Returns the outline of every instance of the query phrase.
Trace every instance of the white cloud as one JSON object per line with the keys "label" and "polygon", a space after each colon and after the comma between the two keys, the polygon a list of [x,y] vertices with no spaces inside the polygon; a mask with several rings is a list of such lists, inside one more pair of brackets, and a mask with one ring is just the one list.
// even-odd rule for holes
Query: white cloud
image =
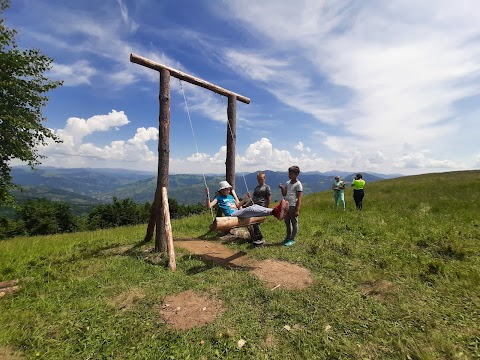
{"label": "white cloud", "polygon": [[117,0],[117,1],[119,5],[122,17],[125,23],[129,28],[130,31],[133,32],[137,30],[139,26],[134,20],[130,18],[127,6],[126,5],[122,0]]}
{"label": "white cloud", "polygon": [[430,151],[423,150],[425,151],[415,152],[405,154],[401,157],[395,160],[393,165],[398,168],[410,168],[417,169],[415,168],[428,169],[441,169],[446,170],[465,169],[465,164],[460,164],[450,160],[437,160],[428,156]]}
{"label": "white cloud", "polygon": [[[480,25],[475,11],[476,1],[466,0],[455,3],[448,1],[413,1],[381,2],[325,1],[303,0],[293,7],[290,3],[271,0],[254,3],[242,1],[224,3],[252,36],[252,47],[248,49],[225,49],[225,61],[241,75],[247,76],[284,103],[336,128],[329,129],[323,142],[329,149],[342,153],[348,148],[362,149],[363,154],[372,154],[357,160],[371,166],[377,166],[388,159],[399,158],[405,139],[437,153],[453,140],[450,134],[459,132],[465,124],[465,116],[457,116],[470,110],[458,106],[459,101],[480,95]],[[422,153],[412,153],[403,157],[395,164],[410,167],[424,165],[430,169],[456,168],[462,164],[449,160],[437,160]],[[468,152],[468,145],[460,141],[451,145],[454,157],[462,158],[461,152]],[[374,155],[380,149],[383,156]]]}
{"label": "white cloud", "polygon": [[311,152],[311,149],[309,147],[305,147],[303,142],[300,141],[297,145],[294,146],[294,148],[302,152],[307,152],[307,153]]}
{"label": "white cloud", "polygon": [[[91,142],[85,142],[86,136],[101,132],[115,131],[118,127],[126,125],[130,122],[123,111],[112,110],[108,115],[95,115],[85,120],[73,117],[68,119],[65,128],[53,131],[63,142],[58,144],[48,140],[48,145],[42,148],[40,152],[47,157],[41,164],[48,165],[70,167],[74,166],[117,167],[141,169],[145,167],[155,169],[157,156],[147,147],[147,142],[158,140],[158,130],[152,127],[148,128],[138,128],[132,138],[126,141],[120,140],[115,140],[104,146],[99,146]],[[128,163],[135,163],[129,167]]]}
{"label": "white cloud", "polygon": [[90,85],[91,83],[90,79],[95,76],[97,72],[95,68],[90,65],[88,61],[84,60],[80,60],[68,65],[64,64],[54,63],[50,72],[53,79],[64,80],[64,86],[76,86],[84,84]]}

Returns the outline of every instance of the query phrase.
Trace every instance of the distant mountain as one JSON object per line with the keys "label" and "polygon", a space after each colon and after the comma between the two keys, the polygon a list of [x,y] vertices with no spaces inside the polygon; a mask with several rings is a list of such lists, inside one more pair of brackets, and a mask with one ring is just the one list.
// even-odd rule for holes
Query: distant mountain
{"label": "distant mountain", "polygon": [[71,192],[77,194],[105,200],[110,199],[104,195],[112,191],[116,188],[145,179],[153,177],[151,173],[144,173],[121,169],[104,169],[82,168],[69,168],[39,167],[33,171],[27,166],[21,166],[19,167],[13,167],[11,172],[14,183],[21,186],[38,187],[45,187],[53,189],[59,189]]}
{"label": "distant mountain", "polygon": [[[40,167],[34,171],[27,167],[13,167],[12,172],[14,183],[27,188],[27,192],[18,195],[23,199],[30,197],[44,197],[52,200],[63,201],[80,206],[87,203],[97,204],[103,202],[110,202],[113,197],[122,198],[129,198],[136,202],[153,202],[156,186],[156,176],[146,172],[138,172],[121,169],[99,169],[83,168],[71,169],[48,167]],[[204,180],[202,175],[194,174],[169,174],[169,197],[176,199],[179,204],[194,204],[205,203]],[[346,182],[351,182],[355,174],[338,171],[331,171],[326,174],[317,172],[302,172],[299,178],[303,185],[305,194],[329,190],[334,179],[334,175],[339,174]],[[248,189],[252,194],[257,183],[256,172],[246,174],[237,174],[235,181],[236,189],[238,196],[244,196]],[[288,175],[285,171],[279,172],[265,170],[267,182],[271,187],[274,201],[280,200],[281,196],[278,184],[288,181]],[[206,181],[212,195],[217,188],[219,182],[225,179],[223,175],[215,174],[205,175]],[[375,175],[367,173],[361,173],[367,183],[382,180],[381,174]]]}
{"label": "distant mountain", "polygon": [[73,212],[78,215],[88,214],[94,207],[105,202],[92,197],[91,197],[74,193],[69,191],[41,186],[37,187],[24,187],[22,191],[18,190],[13,191],[12,194],[20,205],[29,199],[38,198],[45,198],[51,201],[69,203]]}
{"label": "distant mountain", "polygon": [[[169,176],[169,197],[176,199],[181,204],[195,204],[205,202],[204,181],[202,175],[195,175],[177,174]],[[110,197],[129,198],[137,202],[153,201],[156,185],[156,177],[130,184],[116,189],[110,193]],[[299,178],[304,188],[304,194],[307,194],[329,190],[334,180],[333,176],[328,176],[305,172],[300,174]],[[286,172],[276,172],[267,170],[265,171],[267,183],[272,188],[273,200],[277,201],[281,199],[281,194],[278,186],[280,183],[285,184],[288,179]],[[238,196],[243,197],[247,191],[247,187],[252,194],[257,183],[256,176],[257,172],[245,174],[245,178],[241,175],[237,175],[235,181],[235,188]],[[206,181],[212,195],[216,191],[219,181],[224,180],[224,176],[214,175],[216,176],[206,176]],[[363,178],[367,183],[382,180],[380,177],[364,173]],[[353,181],[355,174],[350,174],[341,178],[348,182]]]}

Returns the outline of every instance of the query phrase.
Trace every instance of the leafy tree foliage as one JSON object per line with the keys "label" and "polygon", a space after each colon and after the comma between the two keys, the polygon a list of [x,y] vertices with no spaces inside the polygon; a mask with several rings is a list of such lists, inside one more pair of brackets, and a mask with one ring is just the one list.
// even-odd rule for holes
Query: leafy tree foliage
{"label": "leafy tree foliage", "polygon": [[[14,212],[5,216],[0,216],[0,240],[21,235],[28,235],[32,236],[71,232],[140,224],[146,224],[150,217],[151,203],[137,204],[128,198],[120,200],[114,197],[112,204],[104,204],[97,206],[85,217],[75,216],[69,204],[40,198],[41,199],[30,199],[21,205],[16,206]],[[206,211],[204,205],[179,205],[176,200],[169,198],[170,215],[172,219],[185,217]]]}
{"label": "leafy tree foliage", "polygon": [[22,220],[17,220],[2,216],[1,218],[0,216],[0,240],[8,238],[11,238],[15,236],[22,235],[25,233],[24,228],[24,224]]}
{"label": "leafy tree foliage", "polygon": [[77,223],[77,219],[72,212],[69,204],[63,203],[53,202],[46,199],[36,199],[32,200],[28,200],[21,208],[18,212],[18,214],[24,224],[24,229],[28,235],[42,235],[59,233],[72,232],[76,231],[78,227]]}
{"label": "leafy tree foliage", "polygon": [[42,108],[47,104],[48,98],[44,94],[62,84],[58,81],[52,81],[43,74],[50,69],[52,64],[52,59],[44,55],[37,49],[20,50],[15,41],[16,30],[7,28],[3,16],[4,10],[10,6],[10,0],[0,0],[0,132],[0,203],[5,202],[9,197],[8,190],[13,187],[11,173],[10,161],[15,158],[26,162],[32,167],[39,164],[42,157],[38,152],[37,145],[45,145],[49,139],[58,141],[57,137],[41,123],[46,120],[42,114]]}
{"label": "leafy tree foliage", "polygon": [[120,226],[133,225],[147,222],[149,217],[149,212],[150,206],[144,206],[136,204],[130,199],[117,200],[119,199],[113,197],[113,203],[100,205],[94,208],[90,213],[87,221],[89,229],[107,228],[111,227]]}

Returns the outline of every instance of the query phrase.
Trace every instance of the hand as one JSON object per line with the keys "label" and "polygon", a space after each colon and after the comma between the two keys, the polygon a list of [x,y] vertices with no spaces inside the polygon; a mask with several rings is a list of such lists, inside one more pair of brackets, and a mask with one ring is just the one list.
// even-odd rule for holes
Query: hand
{"label": "hand", "polygon": [[281,189],[283,189],[283,185],[281,182],[278,187]]}
{"label": "hand", "polygon": [[245,198],[250,199],[251,196],[249,192],[247,192],[245,196]]}
{"label": "hand", "polygon": [[206,196],[207,195],[209,198],[209,190],[207,186],[205,189]]}

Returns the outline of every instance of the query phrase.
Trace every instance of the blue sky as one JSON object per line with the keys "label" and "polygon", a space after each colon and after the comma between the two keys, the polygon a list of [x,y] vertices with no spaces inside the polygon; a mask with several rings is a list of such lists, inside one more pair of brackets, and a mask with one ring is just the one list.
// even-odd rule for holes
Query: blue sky
{"label": "blue sky", "polygon": [[[43,114],[49,119],[45,124],[63,139],[63,144],[50,144],[40,151],[47,157],[42,164],[63,167],[81,167],[122,168],[157,172],[158,107],[159,72],[129,62],[131,52],[193,75],[250,98],[251,104],[237,103],[237,172],[249,172],[264,169],[283,171],[293,164],[305,171],[324,171],[333,170],[412,174],[480,168],[480,24],[478,3],[473,0],[322,1],[318,0],[290,1],[123,0],[81,1],[14,0],[4,14],[7,26],[20,30],[16,40],[21,48],[38,48],[55,60],[50,78],[64,80],[64,85],[50,93],[50,101]],[[225,171],[226,99],[207,90],[183,83],[198,148],[197,153],[178,79],[171,78],[171,100],[170,171],[176,173],[221,173]]]}

